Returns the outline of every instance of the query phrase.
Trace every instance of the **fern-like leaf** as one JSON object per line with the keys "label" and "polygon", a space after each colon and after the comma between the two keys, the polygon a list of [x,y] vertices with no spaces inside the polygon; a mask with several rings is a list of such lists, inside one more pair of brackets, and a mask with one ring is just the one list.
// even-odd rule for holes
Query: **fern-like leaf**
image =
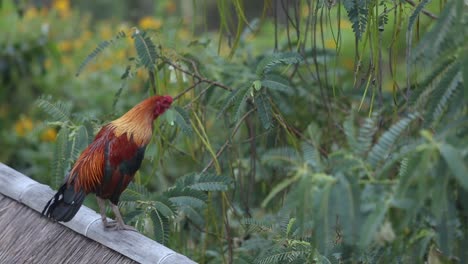
{"label": "fern-like leaf", "polygon": [[166,244],[168,240],[169,236],[169,224],[168,219],[159,212],[159,211],[155,210],[151,210],[150,215],[150,219],[152,220],[154,237],[156,241],[162,244]]}
{"label": "fern-like leaf", "polygon": [[154,208],[164,216],[164,217],[169,219],[170,218],[174,216],[176,211],[176,207],[174,205],[167,197],[161,196],[160,197],[159,196],[155,202],[154,200]]}
{"label": "fern-like leaf", "polygon": [[131,182],[126,189],[125,189],[120,198],[120,202],[134,202],[140,200],[149,200],[150,198],[150,193],[147,188],[140,184],[135,183]]}
{"label": "fern-like leaf", "polygon": [[317,149],[313,146],[307,143],[303,143],[302,145],[303,157],[305,162],[315,170],[315,172],[319,172],[323,171],[323,167],[321,158],[319,153]]}
{"label": "fern-like leaf", "polygon": [[252,218],[244,218],[240,221],[246,231],[246,233],[250,233],[267,232],[271,232],[273,229],[273,224],[270,222],[265,220],[261,220]]}
{"label": "fern-like leaf", "polygon": [[354,115],[351,115],[347,117],[343,124],[343,128],[347,141],[348,145],[351,150],[356,150],[359,148],[358,143],[356,136],[356,128],[354,124]]}
{"label": "fern-like leaf", "polygon": [[299,166],[300,165],[296,163],[300,160],[300,157],[296,151],[292,148],[286,147],[282,147],[284,148],[277,148],[271,149],[267,151],[263,154],[262,159],[261,158],[263,164],[273,167],[284,168],[287,166],[295,165]]}
{"label": "fern-like leaf", "polygon": [[252,90],[252,86],[249,85],[245,85],[231,92],[224,102],[224,104],[218,115],[218,119],[223,113],[232,106],[233,110],[234,121],[238,120],[242,111],[243,107],[244,104],[250,94]]}
{"label": "fern-like leaf", "polygon": [[36,102],[37,105],[47,113],[55,120],[53,121],[66,122],[71,122],[70,117],[71,108],[71,104],[69,103],[65,103],[60,101],[54,102],[56,103],[51,102],[51,97],[40,97]]}
{"label": "fern-like leaf", "polygon": [[273,125],[272,120],[272,109],[269,98],[265,92],[261,90],[255,98],[255,103],[257,107],[257,112],[262,123],[264,129],[269,129]]}
{"label": "fern-like leaf", "polygon": [[422,0],[415,9],[409,19],[408,26],[406,34],[406,42],[407,40],[406,47],[407,71],[408,85],[409,83],[409,78],[411,75],[411,70],[412,68],[410,64],[411,56],[411,49],[413,33],[413,26],[416,20],[419,16],[423,9],[429,2],[429,0]]}
{"label": "fern-like leaf", "polygon": [[445,161],[455,178],[465,190],[468,190],[468,167],[462,153],[458,149],[453,146],[449,144],[442,144],[440,147],[440,152]]}
{"label": "fern-like leaf", "polygon": [[287,52],[283,53],[275,53],[271,55],[266,57],[260,61],[256,68],[256,73],[258,77],[262,77],[269,73],[279,66],[282,65],[289,65],[296,64],[302,62],[302,58],[301,55],[295,52]]}
{"label": "fern-like leaf", "polygon": [[[457,9],[463,9],[463,1],[448,1],[444,7],[436,23],[424,36],[419,42],[411,56],[411,60],[410,63],[421,62],[426,63],[432,58],[436,58],[438,54],[443,54],[447,52],[452,53],[464,46],[463,43],[466,42],[466,27],[459,27],[458,24],[463,22],[463,16],[459,17],[457,15]],[[460,28],[464,32],[458,32]]]}
{"label": "fern-like leaf", "polygon": [[276,75],[267,75],[261,82],[262,86],[267,88],[271,90],[282,92],[288,94],[292,94],[293,92],[288,80],[281,77],[282,76]]}
{"label": "fern-like leaf", "polygon": [[454,63],[445,73],[441,79],[434,88],[430,97],[430,99],[426,107],[425,124],[438,121],[443,112],[446,108],[449,100],[458,88],[462,87],[458,85],[462,82],[460,68],[458,63]]}
{"label": "fern-like leaf", "polygon": [[232,180],[230,177],[221,175],[207,174],[202,174],[197,180],[196,182],[186,187],[188,187],[192,189],[202,191],[225,191],[229,190],[231,183],[232,185]]}
{"label": "fern-like leaf", "polygon": [[69,132],[68,127],[65,126],[60,129],[56,139],[56,143],[54,153],[53,165],[52,169],[53,175],[52,187],[57,188],[62,184],[69,164],[68,160],[69,161],[67,153],[68,143],[68,134]]}
{"label": "fern-like leaf", "polygon": [[402,119],[392,126],[380,137],[378,141],[372,148],[368,155],[367,159],[371,166],[375,168],[379,162],[385,159],[398,138],[403,131],[408,127],[410,123],[418,117],[418,114],[411,114],[407,117]]}
{"label": "fern-like leaf", "polygon": [[198,208],[203,207],[206,203],[207,198],[206,194],[201,191],[196,190],[188,188],[182,188],[184,189],[176,188],[172,188],[165,192],[164,195],[173,203],[178,206],[188,206]]}
{"label": "fern-like leaf", "polygon": [[363,156],[368,152],[372,145],[373,139],[374,136],[377,130],[376,119],[377,121],[378,114],[374,114],[371,118],[366,118],[363,125],[360,127],[358,136],[357,140],[358,144],[356,150],[352,150],[357,154],[361,156]]}
{"label": "fern-like leaf", "polygon": [[137,52],[138,57],[142,65],[147,69],[151,71],[155,68],[155,65],[157,57],[157,53],[155,44],[147,34],[146,32],[137,30],[131,37],[134,38],[135,48]]}
{"label": "fern-like leaf", "polygon": [[352,22],[352,27],[356,37],[359,41],[361,39],[366,29],[367,24],[368,8],[368,4],[366,0],[345,0],[343,3],[348,15],[349,20]]}
{"label": "fern-like leaf", "polygon": [[124,31],[120,31],[113,39],[100,42],[96,48],[90,53],[80,65],[75,75],[78,77],[87,65],[100,54],[107,48],[113,44],[117,41],[121,39],[126,38],[126,35]]}
{"label": "fern-like leaf", "polygon": [[175,122],[187,136],[192,136],[193,134],[193,129],[191,125],[189,114],[182,108],[178,106],[175,106],[171,108],[173,111],[175,115]]}
{"label": "fern-like leaf", "polygon": [[435,86],[431,85],[450,68],[453,63],[456,59],[455,55],[442,58],[442,60],[433,67],[434,69],[424,79],[419,85],[418,89],[417,89],[412,93],[410,98],[409,103],[419,110],[423,110],[421,108],[427,101]]}
{"label": "fern-like leaf", "polygon": [[189,206],[180,206],[179,209],[179,214],[186,217],[199,226],[203,226],[205,223],[204,217],[202,216],[203,210],[198,209],[200,208],[196,208]]}

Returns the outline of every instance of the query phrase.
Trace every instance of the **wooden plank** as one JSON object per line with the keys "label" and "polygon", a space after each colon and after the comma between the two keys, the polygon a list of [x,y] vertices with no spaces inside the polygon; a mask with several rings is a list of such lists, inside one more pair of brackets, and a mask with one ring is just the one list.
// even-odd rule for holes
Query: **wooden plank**
{"label": "wooden plank", "polygon": [[[108,231],[104,229],[100,219],[100,215],[89,208],[82,206],[78,213],[70,222],[64,223],[59,223],[87,237],[132,259],[141,263],[153,263],[166,264],[173,263],[190,264],[195,262],[184,256],[148,238],[137,232],[129,231]],[[55,193],[49,186],[41,184],[16,171],[0,162],[0,193],[5,195],[24,204],[38,212],[41,212],[47,202]]]}

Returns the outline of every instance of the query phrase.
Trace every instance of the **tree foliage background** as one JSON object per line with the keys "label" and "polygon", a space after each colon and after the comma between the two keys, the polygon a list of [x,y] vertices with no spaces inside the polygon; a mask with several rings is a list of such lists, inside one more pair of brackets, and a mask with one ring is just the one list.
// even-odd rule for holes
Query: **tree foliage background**
{"label": "tree foliage background", "polygon": [[[410,263],[426,261],[430,263],[468,263],[468,141],[467,110],[468,46],[467,3],[461,0],[435,1],[344,0],[338,1],[299,0],[267,0],[253,4],[240,0],[194,1],[133,1],[127,5],[104,1],[84,1],[73,5],[67,0],[41,1],[16,1],[0,0],[0,97],[0,160],[42,182],[57,187],[81,151],[92,139],[99,127],[128,110],[133,105],[152,94],[169,94],[177,99],[173,107],[155,123],[155,133],[140,171],[122,197],[121,207],[126,220],[146,235],[201,263]],[[85,204],[95,206],[93,197],[88,197]]]}

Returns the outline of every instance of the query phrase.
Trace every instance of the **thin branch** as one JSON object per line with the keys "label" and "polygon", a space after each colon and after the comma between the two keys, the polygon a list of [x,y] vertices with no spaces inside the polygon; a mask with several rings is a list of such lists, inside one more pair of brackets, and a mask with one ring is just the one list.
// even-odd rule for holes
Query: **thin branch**
{"label": "thin branch", "polygon": [[[438,19],[438,16],[435,15],[428,11],[424,9],[423,8],[421,12],[427,16],[433,19]],[[404,0],[411,5],[411,6],[416,7],[416,3],[414,1],[410,0]]]}
{"label": "thin branch", "polygon": [[[256,110],[256,108],[253,108],[244,114],[234,128],[232,133],[231,134],[230,138],[228,138],[221,148],[217,151],[216,155],[215,156],[217,160],[221,154],[222,154],[229,144],[229,143],[235,135],[243,122],[250,114]],[[211,159],[211,160],[202,171],[201,173],[205,173],[214,163],[214,159]]]}
{"label": "thin branch", "polygon": [[206,78],[200,75],[198,72],[196,65],[192,62],[192,66],[194,69],[195,73],[187,70],[183,68],[179,65],[165,58],[163,58],[164,62],[165,62],[173,67],[178,70],[196,79],[200,82],[202,82],[210,84],[219,87],[228,91],[234,90],[230,87],[223,84]]}
{"label": "thin branch", "polygon": [[174,97],[174,101],[178,99],[185,94],[193,89],[202,82],[198,80],[199,81],[197,81],[191,86],[187,88],[183,91]]}

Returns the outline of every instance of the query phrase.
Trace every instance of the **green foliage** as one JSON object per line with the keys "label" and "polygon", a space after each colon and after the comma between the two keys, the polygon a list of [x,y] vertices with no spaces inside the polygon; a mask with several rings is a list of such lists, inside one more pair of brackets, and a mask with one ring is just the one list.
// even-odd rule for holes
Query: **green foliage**
{"label": "green foliage", "polygon": [[189,174],[177,180],[176,185],[168,189],[160,195],[155,195],[149,192],[144,186],[136,184],[131,184],[124,192],[120,200],[124,205],[124,207],[133,210],[134,214],[127,218],[134,223],[141,232],[152,229],[152,237],[157,241],[164,244],[168,242],[170,231],[170,221],[174,221],[177,215],[178,222],[187,219],[200,226],[204,224],[202,213],[206,207],[208,199],[206,192],[228,191],[233,183],[229,177],[209,174]]}
{"label": "green foliage", "polygon": [[366,29],[368,17],[368,6],[369,4],[367,0],[344,0],[343,4],[347,12],[349,20],[352,22],[352,27],[357,39],[361,39]]}
{"label": "green foliage", "polygon": [[289,52],[287,53],[275,53],[262,59],[258,64],[255,71],[257,75],[257,76],[261,77],[271,72],[279,66],[284,65],[290,65],[299,63],[302,61],[302,57],[297,53],[293,52]]}
{"label": "green foliage", "polygon": [[82,72],[87,65],[106,49],[117,42],[118,41],[127,37],[125,32],[124,31],[120,31],[113,39],[109,40],[105,40],[98,44],[96,48],[89,54],[81,64],[78,69],[76,73],[76,77],[78,77]]}
{"label": "green foliage", "polygon": [[189,113],[188,115],[187,111],[182,108],[178,106],[176,106],[171,109],[168,110],[168,113],[166,113],[166,116],[169,122],[174,123],[178,126],[179,126],[182,131],[188,136],[192,136],[193,134],[193,128],[191,127]]}
{"label": "green foliage", "polygon": [[147,69],[151,71],[154,69],[157,57],[156,47],[154,43],[150,38],[146,32],[141,32],[137,29],[132,36],[135,42],[135,46],[140,63]]}
{"label": "green foliage", "polygon": [[411,114],[406,118],[402,119],[387,130],[379,139],[377,143],[373,146],[368,155],[368,162],[372,167],[376,167],[378,162],[384,160],[389,153],[391,149],[395,142],[403,131],[407,128],[411,121],[417,118],[417,114]]}
{"label": "green foliage", "polygon": [[269,98],[265,91],[266,90],[263,90],[258,93],[254,101],[257,108],[257,110],[258,114],[263,126],[265,129],[269,129],[272,125],[272,108],[270,103]]}
{"label": "green foliage", "polygon": [[54,188],[58,188],[63,182],[64,175],[67,174],[71,166],[78,157],[83,149],[89,144],[90,140],[93,136],[90,132],[92,129],[89,122],[83,122],[83,124],[77,125],[73,122],[70,115],[71,109],[71,104],[62,102],[61,101],[53,102],[51,97],[41,97],[36,102],[38,106],[45,112],[48,113],[53,120],[50,124],[59,128],[59,132],[57,136],[57,141],[54,153],[54,160],[52,168],[53,175],[51,183]]}
{"label": "green foliage", "polygon": [[[63,56],[57,64],[47,60],[47,74],[31,74],[32,83],[44,88],[39,94],[53,94],[59,101],[41,96],[35,105],[43,111],[18,119],[10,129],[1,132],[10,142],[8,157],[27,173],[55,187],[59,185],[82,149],[91,141],[99,126],[115,118],[143,99],[154,94],[169,94],[175,99],[172,108],[154,122],[154,133],[140,170],[121,197],[120,205],[127,222],[146,235],[201,263],[412,263],[467,262],[468,183],[466,162],[468,158],[466,88],[468,53],[466,43],[467,18],[463,1],[434,2],[424,1],[412,7],[412,2],[364,1],[327,2],[293,1],[265,1],[262,11],[248,1],[226,0],[204,3],[179,1],[184,8],[168,15],[175,2],[162,0],[155,4],[158,16],[141,18],[138,27],[121,25],[114,27],[96,21],[79,23],[80,15],[71,15],[66,25],[82,25],[54,28],[55,43]],[[219,33],[205,31],[216,27],[210,19],[199,21],[211,9],[219,11]],[[44,131],[58,132],[54,143],[38,140]],[[1,21],[12,23],[2,12]],[[65,16],[53,24],[65,24]],[[42,124],[44,112],[50,122]],[[32,64],[32,72],[42,64]],[[72,78],[77,68],[80,78]],[[111,41],[112,32],[120,32]],[[0,106],[0,118],[6,114]],[[0,44],[8,42],[0,37]]]}

